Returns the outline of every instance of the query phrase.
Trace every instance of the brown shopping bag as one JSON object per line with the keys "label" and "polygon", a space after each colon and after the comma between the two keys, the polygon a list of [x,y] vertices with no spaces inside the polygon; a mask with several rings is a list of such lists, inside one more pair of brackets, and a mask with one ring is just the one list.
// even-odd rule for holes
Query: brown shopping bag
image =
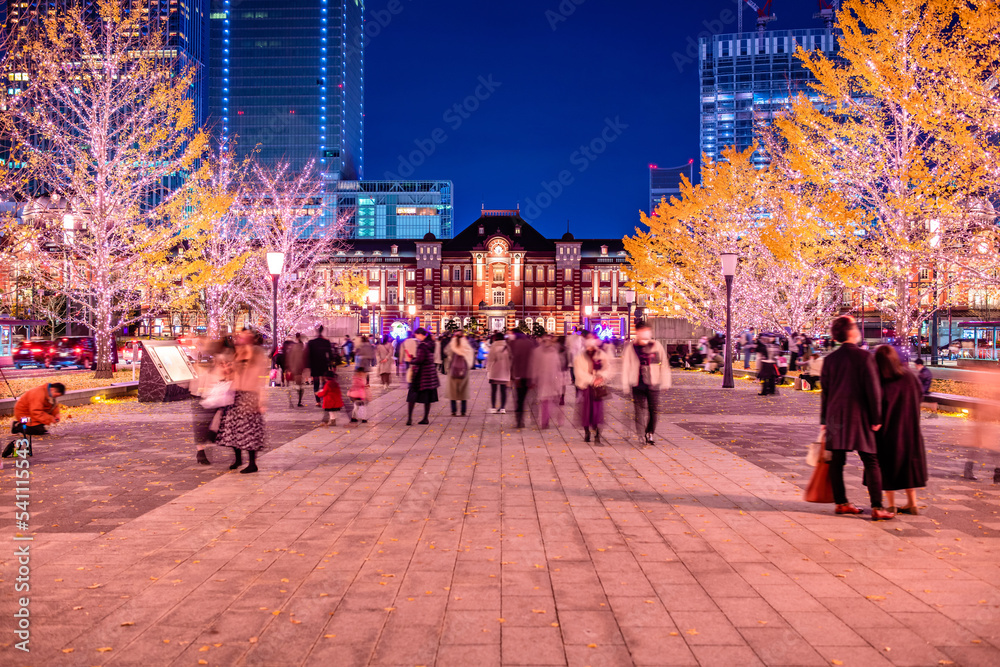
{"label": "brown shopping bag", "polygon": [[805,501],[815,503],[833,503],[834,499],[832,487],[829,477],[829,466],[824,457],[819,457],[818,461],[805,493]]}

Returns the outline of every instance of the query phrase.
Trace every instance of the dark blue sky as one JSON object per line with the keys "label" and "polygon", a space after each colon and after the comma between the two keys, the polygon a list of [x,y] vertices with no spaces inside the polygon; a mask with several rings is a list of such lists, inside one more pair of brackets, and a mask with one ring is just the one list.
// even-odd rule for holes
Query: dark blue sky
{"label": "dark blue sky", "polygon": [[[698,159],[698,80],[695,44],[701,31],[736,32],[733,0],[709,0],[692,3],[644,0],[371,0],[367,3],[365,177],[370,180],[396,177],[453,180],[455,188],[456,233],[478,217],[482,201],[487,208],[513,208],[519,201],[523,212],[544,235],[561,236],[568,220],[576,237],[618,237],[632,231],[648,198],[648,163],[671,166]],[[774,29],[818,27],[815,0],[776,0]],[[746,6],[743,30],[753,30],[755,14]],[[603,153],[579,151],[591,143]],[[558,196],[548,199],[545,185]]]}

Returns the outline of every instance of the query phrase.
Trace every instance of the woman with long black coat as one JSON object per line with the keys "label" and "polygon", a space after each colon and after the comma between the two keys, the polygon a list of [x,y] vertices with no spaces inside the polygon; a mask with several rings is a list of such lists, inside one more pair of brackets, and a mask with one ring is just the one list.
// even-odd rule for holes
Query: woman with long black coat
{"label": "woman with long black coat", "polygon": [[[920,412],[923,391],[919,380],[913,373],[903,366],[895,349],[887,344],[877,347],[875,357],[879,370],[882,392],[882,429],[876,433],[877,452],[882,480],[890,512],[914,515],[918,514],[915,490],[926,486],[927,472],[925,447],[920,425]],[[896,490],[905,490],[908,504],[904,507],[895,507],[895,494]]]}
{"label": "woman with long black coat", "polygon": [[418,342],[416,352],[410,364],[412,374],[407,394],[408,412],[407,425],[411,425],[413,411],[416,403],[422,403],[424,407],[423,419],[418,424],[428,424],[430,404],[438,401],[437,389],[440,383],[434,357],[435,345],[427,330],[419,327],[413,334]]}

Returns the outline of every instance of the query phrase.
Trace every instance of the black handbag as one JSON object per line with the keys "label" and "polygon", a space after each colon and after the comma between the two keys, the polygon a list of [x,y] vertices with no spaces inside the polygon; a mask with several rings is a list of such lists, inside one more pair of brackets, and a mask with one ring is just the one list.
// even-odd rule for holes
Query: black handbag
{"label": "black handbag", "polygon": [[603,400],[607,397],[609,392],[605,383],[600,385],[596,385],[592,387],[592,393],[595,400]]}

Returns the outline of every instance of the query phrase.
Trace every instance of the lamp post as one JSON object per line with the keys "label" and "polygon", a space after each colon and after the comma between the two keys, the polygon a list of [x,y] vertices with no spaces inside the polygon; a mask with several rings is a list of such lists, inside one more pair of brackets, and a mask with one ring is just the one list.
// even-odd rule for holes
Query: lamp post
{"label": "lamp post", "polygon": [[591,329],[590,324],[590,318],[593,311],[593,306],[588,304],[584,307],[584,311],[586,316],[585,321],[585,327],[588,331]]}
{"label": "lamp post", "polygon": [[738,255],[734,253],[721,253],[722,269],[726,284],[726,346],[723,388],[735,388],[732,370],[732,362],[733,344],[731,333],[731,307],[732,285],[738,260]]}
{"label": "lamp post", "polygon": [[417,323],[415,315],[416,313],[416,305],[410,304],[407,309],[411,323],[411,331],[417,329]]}
{"label": "lamp post", "polygon": [[628,341],[631,337],[632,315],[632,311],[635,303],[636,293],[635,289],[628,289],[624,291],[625,299],[627,304],[628,310],[627,333],[626,338]]}
{"label": "lamp post", "polygon": [[273,341],[271,357],[273,359],[277,349],[277,325],[278,320],[277,301],[278,283],[283,267],[285,256],[284,252],[266,252],[266,258],[267,266],[272,279],[273,295],[273,321],[272,335]]}

